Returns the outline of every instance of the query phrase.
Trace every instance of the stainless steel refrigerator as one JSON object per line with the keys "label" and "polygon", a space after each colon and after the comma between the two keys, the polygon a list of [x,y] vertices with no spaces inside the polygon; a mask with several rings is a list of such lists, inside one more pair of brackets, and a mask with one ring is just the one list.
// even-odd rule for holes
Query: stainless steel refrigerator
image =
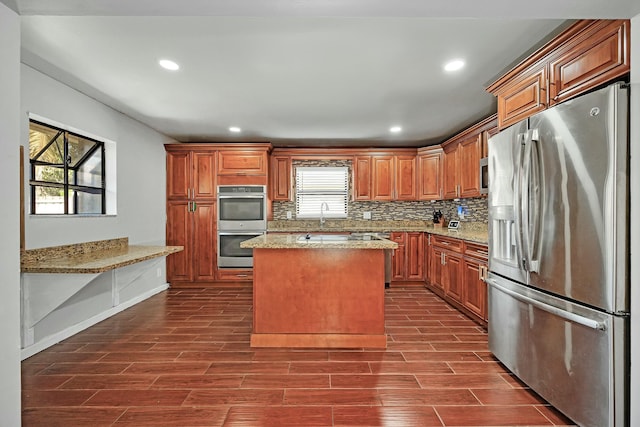
{"label": "stainless steel refrigerator", "polygon": [[628,425],[629,330],[628,231],[628,90],[624,84],[618,83],[550,108],[504,130],[489,140],[489,297],[489,347],[499,360],[533,390],[579,425],[598,427]]}

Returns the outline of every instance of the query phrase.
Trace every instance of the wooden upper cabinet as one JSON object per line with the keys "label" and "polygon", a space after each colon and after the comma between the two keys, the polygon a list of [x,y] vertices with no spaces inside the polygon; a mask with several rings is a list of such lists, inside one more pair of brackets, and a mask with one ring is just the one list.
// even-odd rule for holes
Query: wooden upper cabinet
{"label": "wooden upper cabinet", "polygon": [[479,167],[482,148],[482,134],[478,134],[461,141],[458,147],[459,175],[459,197],[465,198],[476,197],[480,197],[480,184],[479,175],[480,171]]}
{"label": "wooden upper cabinet", "polygon": [[579,20],[531,55],[514,68],[488,87],[488,91],[497,97],[498,123],[501,129],[528,117],[546,108],[574,97],[596,87],[626,75],[630,70],[630,20]]}
{"label": "wooden upper cabinet", "polygon": [[267,171],[267,151],[257,151],[243,150],[233,151],[219,151],[218,156],[218,175],[266,175]]}
{"label": "wooden upper cabinet", "polygon": [[166,160],[167,168],[167,199],[172,200],[177,200],[202,198],[213,199],[216,197],[215,179],[215,167],[216,155],[215,151],[203,152],[197,152],[180,149],[172,152],[168,147]]}
{"label": "wooden upper cabinet", "polygon": [[390,155],[378,156],[372,156],[372,200],[384,201],[393,200],[394,198],[394,156]]}
{"label": "wooden upper cabinet", "polygon": [[443,198],[448,199],[480,197],[480,160],[483,154],[483,145],[488,131],[494,131],[496,127],[496,116],[492,115],[477,123],[454,137],[443,143],[444,156],[443,167]]}
{"label": "wooden upper cabinet", "polygon": [[292,161],[290,156],[272,156],[271,161],[270,176],[271,198],[275,201],[287,201],[291,200],[292,165]]}
{"label": "wooden upper cabinet", "polygon": [[551,58],[550,65],[550,104],[561,102],[578,94],[629,72],[630,68],[629,37],[630,28],[629,21],[622,20],[614,21],[598,21],[583,38],[560,49],[558,53]]}
{"label": "wooden upper cabinet", "polygon": [[500,129],[506,127],[547,108],[547,65],[534,68],[525,73],[511,85],[506,87],[500,91],[495,93],[497,100],[498,120]]}
{"label": "wooden upper cabinet", "polygon": [[416,156],[412,155],[395,156],[395,200],[416,200],[417,191],[416,190]]}
{"label": "wooden upper cabinet", "polygon": [[443,172],[443,198],[448,199],[459,198],[459,185],[458,181],[459,171],[459,159],[457,145],[455,145],[446,147],[444,151]]}
{"label": "wooden upper cabinet", "polygon": [[443,150],[438,147],[428,148],[425,152],[420,152],[417,158],[417,191],[418,199],[423,200],[435,200],[442,199],[443,195]]}
{"label": "wooden upper cabinet", "polygon": [[359,201],[360,200],[372,200],[372,181],[371,166],[372,160],[371,156],[355,156],[353,162],[353,200]]}
{"label": "wooden upper cabinet", "polygon": [[193,176],[193,198],[202,198],[215,199],[216,197],[215,177],[216,163],[216,159],[215,152],[192,152]]}
{"label": "wooden upper cabinet", "polygon": [[190,198],[192,173],[191,166],[191,153],[186,151],[179,151],[175,152],[167,151],[166,161],[167,199],[186,199]]}

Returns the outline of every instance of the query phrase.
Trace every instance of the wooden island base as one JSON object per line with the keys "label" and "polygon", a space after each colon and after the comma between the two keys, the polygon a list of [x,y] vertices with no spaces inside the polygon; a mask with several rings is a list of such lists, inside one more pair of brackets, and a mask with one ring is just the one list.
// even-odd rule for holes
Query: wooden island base
{"label": "wooden island base", "polygon": [[252,347],[378,348],[386,348],[386,336],[384,326],[384,251],[380,249],[371,249],[329,248],[254,248],[253,320]]}

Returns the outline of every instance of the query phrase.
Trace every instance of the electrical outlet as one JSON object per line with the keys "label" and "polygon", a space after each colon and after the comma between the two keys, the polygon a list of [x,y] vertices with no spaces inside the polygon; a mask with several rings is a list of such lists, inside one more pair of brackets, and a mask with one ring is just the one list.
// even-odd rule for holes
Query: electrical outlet
{"label": "electrical outlet", "polygon": [[158,278],[161,277],[162,272],[160,267],[158,267],[157,270],[157,276]]}
{"label": "electrical outlet", "polygon": [[364,212],[363,213],[363,219],[367,219],[370,220],[372,216],[371,217],[371,213],[370,211],[366,211]]}
{"label": "electrical outlet", "polygon": [[286,218],[288,219],[292,219],[292,211],[287,211],[286,214]]}

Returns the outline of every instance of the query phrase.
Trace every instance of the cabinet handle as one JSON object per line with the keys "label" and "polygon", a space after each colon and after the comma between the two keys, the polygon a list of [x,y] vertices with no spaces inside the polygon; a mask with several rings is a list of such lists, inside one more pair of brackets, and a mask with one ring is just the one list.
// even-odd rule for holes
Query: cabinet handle
{"label": "cabinet handle", "polygon": [[237,274],[237,277],[241,278],[246,277],[248,277],[248,275],[246,274]]}
{"label": "cabinet handle", "polygon": [[483,266],[479,265],[478,273],[479,272],[478,278],[480,281],[484,281],[484,277]]}
{"label": "cabinet handle", "polygon": [[444,265],[446,264],[445,255],[444,253],[441,253],[441,264]]}

